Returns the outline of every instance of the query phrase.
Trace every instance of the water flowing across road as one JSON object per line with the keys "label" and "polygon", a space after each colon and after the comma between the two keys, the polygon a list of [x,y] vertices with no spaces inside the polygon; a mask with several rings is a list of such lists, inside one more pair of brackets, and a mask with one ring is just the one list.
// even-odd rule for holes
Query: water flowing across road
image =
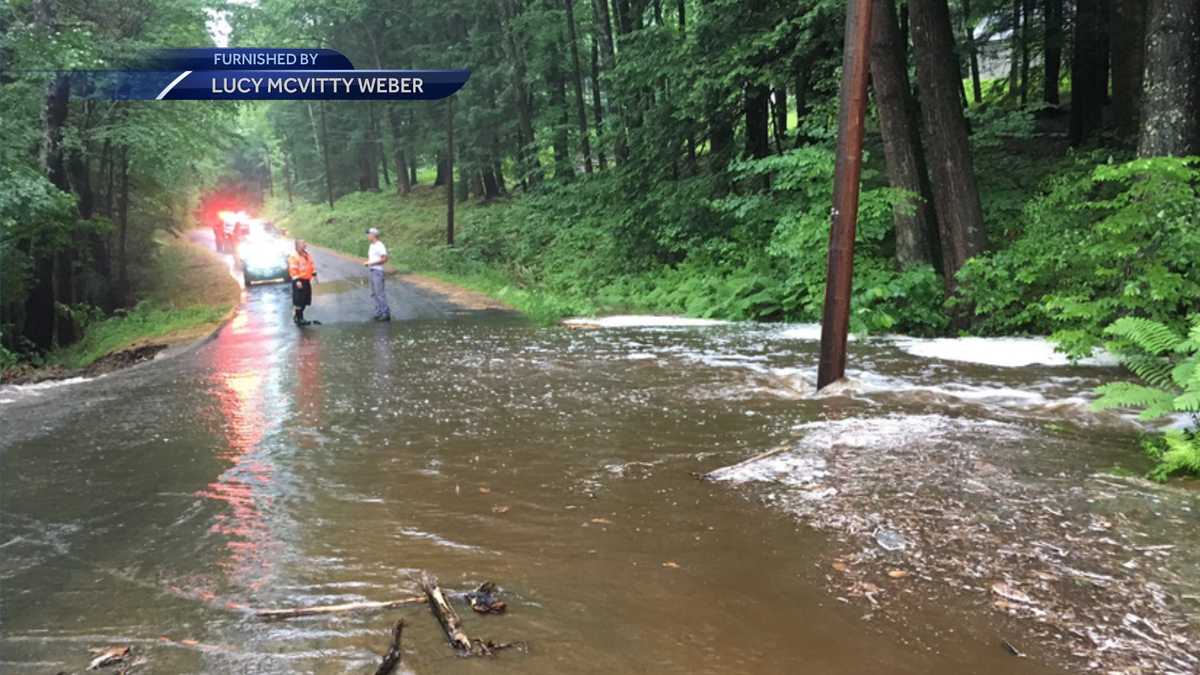
{"label": "water flowing across road", "polygon": [[[290,325],[286,287],[249,288],[242,309],[214,340],[180,357],[92,380],[0,391],[0,672],[29,673],[82,669],[89,647],[130,643],[153,672],[372,672],[397,615],[410,615],[404,663],[410,672],[905,673],[1033,673],[1131,663],[1143,657],[1186,668],[1192,653],[1177,641],[1195,604],[1197,533],[1193,494],[1120,478],[1109,471],[1115,464],[1138,470],[1134,425],[1122,417],[1088,412],[1085,393],[1116,372],[1102,367],[990,366],[914,354],[914,345],[885,339],[851,344],[851,381],[831,395],[813,396],[816,348],[810,328],[754,325],[535,327],[510,317],[466,314],[449,318],[432,299],[392,324],[365,323],[366,303],[348,270],[346,288],[324,294],[311,315],[332,320],[303,331]],[[244,610],[387,599],[408,594],[418,570],[432,571],[452,590],[496,580],[510,606],[506,617],[465,617],[472,636],[529,642],[528,654],[506,652],[491,661],[456,658],[423,608],[264,623]]]}

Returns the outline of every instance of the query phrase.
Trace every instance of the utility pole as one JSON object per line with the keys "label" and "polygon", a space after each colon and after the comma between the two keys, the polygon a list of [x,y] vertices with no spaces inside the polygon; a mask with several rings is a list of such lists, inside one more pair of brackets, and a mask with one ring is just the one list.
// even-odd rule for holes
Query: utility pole
{"label": "utility pole", "polygon": [[448,144],[447,175],[446,180],[447,202],[447,246],[454,246],[454,220],[455,200],[453,175],[454,171],[454,159],[455,155],[454,136],[453,96],[447,98],[447,126]]}
{"label": "utility pole", "polygon": [[845,27],[843,69],[840,97],[839,130],[833,194],[832,220],[828,253],[827,283],[822,326],[821,350],[818,373],[818,390],[844,377],[853,273],[853,258],[857,216],[858,212],[869,64],[869,48],[873,0],[849,0]]}

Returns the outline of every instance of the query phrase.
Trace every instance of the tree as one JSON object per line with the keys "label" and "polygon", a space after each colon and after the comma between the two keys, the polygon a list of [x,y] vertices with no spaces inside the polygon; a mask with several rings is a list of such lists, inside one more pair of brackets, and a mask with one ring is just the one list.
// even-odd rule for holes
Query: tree
{"label": "tree", "polygon": [[1060,102],[1060,86],[1063,39],[1063,0],[1043,0],[1044,25],[1043,72],[1043,100],[1047,105],[1058,106]]}
{"label": "tree", "polygon": [[1103,107],[1107,99],[1108,85],[1108,50],[1105,44],[1105,15],[1103,2],[1078,2],[1076,11],[1074,39],[1071,68],[1071,110],[1069,138],[1073,146],[1083,145],[1101,127]]}
{"label": "tree", "polygon": [[1112,99],[1116,130],[1119,136],[1126,139],[1135,139],[1138,134],[1138,119],[1145,62],[1144,57],[1147,4],[1146,0],[1112,0],[1110,40],[1112,69]]}
{"label": "tree", "polygon": [[932,262],[930,240],[932,219],[928,186],[920,143],[919,125],[915,113],[894,2],[890,0],[874,0],[873,7],[871,51],[870,55],[872,83],[883,137],[885,157],[890,185],[914,195],[907,204],[897,204],[893,211],[896,235],[896,260],[901,267]]}
{"label": "tree", "polygon": [[1151,0],[1146,45],[1146,63],[1141,131],[1138,149],[1140,157],[1200,154],[1200,4],[1194,0]]}
{"label": "tree", "polygon": [[565,15],[567,24],[567,36],[570,50],[576,106],[576,111],[579,129],[580,143],[584,158],[585,173],[589,174],[593,172],[590,144],[579,54],[573,0],[564,0]]}
{"label": "tree", "polygon": [[966,261],[984,250],[986,241],[982,212],[961,101],[961,79],[954,55],[953,34],[946,0],[930,0],[910,4],[910,21],[920,90],[924,135],[941,244],[945,287],[952,294],[957,284],[956,275]]}

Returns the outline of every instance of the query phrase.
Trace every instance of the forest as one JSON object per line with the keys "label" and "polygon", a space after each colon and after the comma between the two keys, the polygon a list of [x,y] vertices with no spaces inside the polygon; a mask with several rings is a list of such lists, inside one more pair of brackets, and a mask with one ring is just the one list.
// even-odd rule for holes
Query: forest
{"label": "forest", "polygon": [[[816,321],[824,292],[845,3],[838,0],[494,0],[488,1],[270,0],[248,3],[211,0],[18,0],[0,7],[0,323],[5,361],[28,359],[79,340],[92,322],[139,304],[138,278],[158,232],[191,228],[202,196],[234,191],[315,242],[358,252],[362,225],[381,226],[405,264],[496,292],[537,318],[633,309],[732,319]],[[1144,389],[1112,391],[1112,404],[1196,408],[1200,378],[1175,371],[1200,342],[1191,324],[1200,290],[1200,5],[1192,0],[879,0],[873,4],[867,157],[858,227],[852,322],[854,331],[939,335],[1051,334],[1063,350],[1079,357],[1102,345],[1127,356]],[[470,68],[468,86],[445,102],[347,103],[288,101],[248,105],[76,100],[57,69],[110,69],[150,46],[209,46],[220,39],[232,46],[325,47],[340,50],[360,68]]]}

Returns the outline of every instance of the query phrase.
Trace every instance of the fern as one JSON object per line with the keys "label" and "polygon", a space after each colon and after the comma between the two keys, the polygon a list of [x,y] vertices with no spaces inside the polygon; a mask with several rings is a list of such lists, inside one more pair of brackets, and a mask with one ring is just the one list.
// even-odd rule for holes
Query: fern
{"label": "fern", "polygon": [[[1140,410],[1139,418],[1150,420],[1177,413],[1200,415],[1200,317],[1192,317],[1188,335],[1182,335],[1162,323],[1138,317],[1123,317],[1107,327],[1104,332],[1113,339],[1106,345],[1141,382],[1120,382],[1103,385],[1095,390],[1099,396],[1092,406],[1098,410],[1117,408]],[[1194,431],[1171,430],[1143,444],[1146,452],[1157,464],[1149,474],[1152,479],[1161,480],[1180,473],[1200,474],[1200,440]]]}
{"label": "fern", "polygon": [[1130,343],[1139,350],[1155,355],[1160,355],[1172,350],[1183,341],[1176,332],[1161,323],[1138,317],[1123,317],[1107,327],[1103,332],[1107,335],[1122,338]]}
{"label": "fern", "polygon": [[1147,454],[1158,463],[1148,476],[1156,480],[1164,481],[1173,475],[1184,473],[1200,474],[1200,441],[1194,433],[1177,430],[1172,430],[1144,446]]}

